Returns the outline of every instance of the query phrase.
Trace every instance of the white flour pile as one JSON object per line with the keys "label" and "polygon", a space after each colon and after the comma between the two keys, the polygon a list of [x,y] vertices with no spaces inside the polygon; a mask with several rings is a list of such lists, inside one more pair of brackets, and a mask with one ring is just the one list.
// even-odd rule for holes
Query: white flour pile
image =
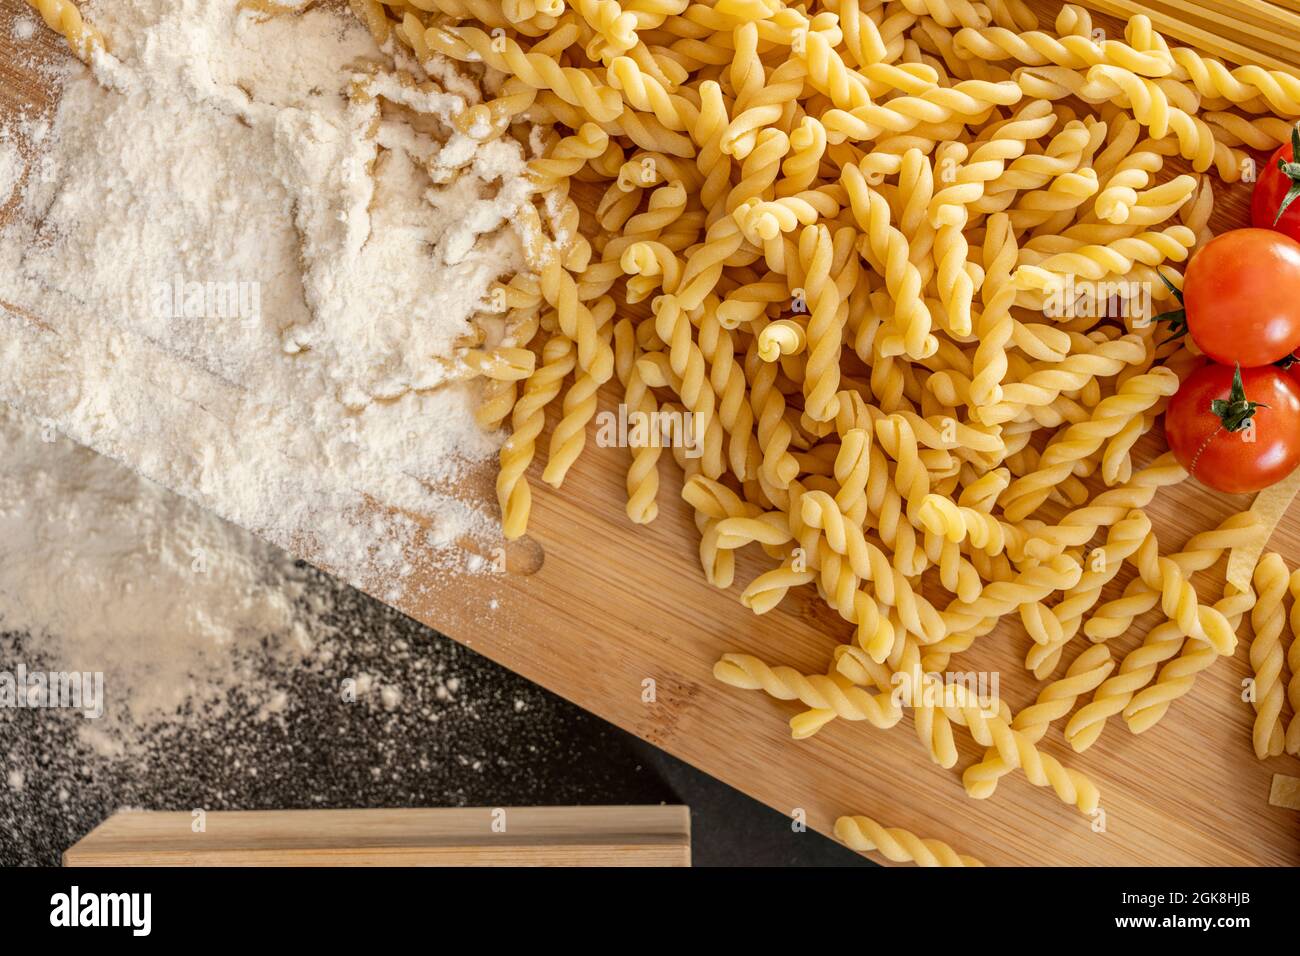
{"label": "white flour pile", "polygon": [[[84,12],[110,38],[113,54],[98,57],[94,73],[69,65],[52,115],[18,117],[0,139],[0,178],[19,181],[9,221],[0,231],[0,398],[50,420],[73,439],[140,468],[144,474],[282,545],[295,544],[354,583],[396,600],[415,565],[463,568],[495,538],[492,510],[454,493],[497,446],[473,421],[473,387],[456,381],[446,357],[475,336],[472,318],[494,280],[515,270],[521,252],[508,221],[526,196],[523,149],[510,138],[483,147],[453,133],[447,122],[472,91],[414,90],[391,71],[395,49],[383,53],[347,12],[325,7],[269,19],[237,10],[237,0],[94,0]],[[348,97],[353,82],[371,76],[372,97]]]}
{"label": "white flour pile", "polygon": [[[329,609],[308,602],[303,573],[285,553],[190,502],[136,476],[121,465],[77,445],[33,419],[0,404],[0,631],[30,634],[40,661],[22,659],[27,668],[104,673],[104,722],[87,722],[84,730],[98,740],[129,741],[136,728],[176,717],[183,707],[207,707],[236,685],[257,702],[274,701],[280,692],[239,667],[266,651],[289,662],[313,653],[326,634],[319,617]],[[8,647],[0,657],[10,673],[18,663]]]}

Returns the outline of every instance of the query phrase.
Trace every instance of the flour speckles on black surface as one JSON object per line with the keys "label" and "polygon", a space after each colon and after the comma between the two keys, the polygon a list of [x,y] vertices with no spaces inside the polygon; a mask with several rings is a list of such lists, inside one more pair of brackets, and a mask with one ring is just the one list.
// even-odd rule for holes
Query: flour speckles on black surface
{"label": "flour speckles on black surface", "polygon": [[[34,709],[0,709],[0,746],[7,785],[0,788],[0,864],[56,864],[62,851],[123,805],[152,809],[240,809],[616,803],[676,801],[670,788],[638,770],[618,731],[385,606],[313,571],[309,589],[327,592],[332,609],[324,622],[335,632],[332,654],[286,666],[267,659],[248,663],[258,683],[281,688],[281,697],[250,696],[231,686],[217,704],[185,708],[173,719],[133,729],[129,746],[116,751],[86,742],[79,713]],[[3,658],[16,654],[36,666],[35,640],[11,633],[3,636]]]}

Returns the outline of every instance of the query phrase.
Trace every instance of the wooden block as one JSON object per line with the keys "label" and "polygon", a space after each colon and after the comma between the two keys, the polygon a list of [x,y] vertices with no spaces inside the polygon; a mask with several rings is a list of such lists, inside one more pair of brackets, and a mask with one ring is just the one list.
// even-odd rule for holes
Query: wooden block
{"label": "wooden block", "polygon": [[1295,810],[1300,810],[1300,778],[1279,774],[1275,774],[1272,779],[1272,784],[1269,799],[1269,805]]}
{"label": "wooden block", "polygon": [[690,818],[686,806],[439,808],[402,809],[173,812],[119,811],[64,853],[65,866],[369,866],[690,866]]}

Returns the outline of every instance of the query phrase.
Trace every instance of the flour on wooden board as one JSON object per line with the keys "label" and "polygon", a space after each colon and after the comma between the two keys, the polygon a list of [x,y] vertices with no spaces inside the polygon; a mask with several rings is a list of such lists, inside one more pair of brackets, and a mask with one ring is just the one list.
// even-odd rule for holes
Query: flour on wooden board
{"label": "flour on wooden board", "polygon": [[12,36],[16,39],[22,41],[30,40],[35,34],[38,28],[38,23],[34,18],[23,16],[15,18],[12,28]]}
{"label": "flour on wooden board", "polygon": [[392,70],[421,71],[398,50],[380,51],[362,26],[328,6],[270,19],[237,10],[237,0],[95,0],[85,12],[110,38],[113,54],[97,56],[94,77],[78,64],[67,67],[58,106],[50,117],[21,117],[12,127],[25,142],[23,192],[0,242],[0,398],[56,423],[71,438],[139,468],[146,476],[392,600],[402,594],[415,567],[465,568],[496,539],[492,510],[455,492],[499,444],[473,421],[475,394],[448,356],[478,333],[472,321],[494,281],[518,269],[522,248],[509,223],[531,189],[523,176],[527,149],[508,137],[482,146],[453,131],[449,119],[476,96],[471,83],[416,90]]}
{"label": "flour on wooden board", "polygon": [[0,129],[0,208],[4,207],[9,201],[14,191],[18,186],[22,171],[22,158],[12,136],[8,131]]}

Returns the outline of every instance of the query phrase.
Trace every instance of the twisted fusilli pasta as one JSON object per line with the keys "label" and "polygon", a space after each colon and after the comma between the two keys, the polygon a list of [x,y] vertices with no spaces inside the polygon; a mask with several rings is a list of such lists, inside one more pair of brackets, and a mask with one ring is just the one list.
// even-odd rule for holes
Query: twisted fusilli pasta
{"label": "twisted fusilli pasta", "polygon": [[972,857],[959,854],[947,844],[935,839],[923,839],[903,829],[883,827],[871,818],[860,816],[841,816],[835,823],[835,837],[859,853],[877,850],[892,862],[913,862],[920,866],[978,867],[984,865]]}

